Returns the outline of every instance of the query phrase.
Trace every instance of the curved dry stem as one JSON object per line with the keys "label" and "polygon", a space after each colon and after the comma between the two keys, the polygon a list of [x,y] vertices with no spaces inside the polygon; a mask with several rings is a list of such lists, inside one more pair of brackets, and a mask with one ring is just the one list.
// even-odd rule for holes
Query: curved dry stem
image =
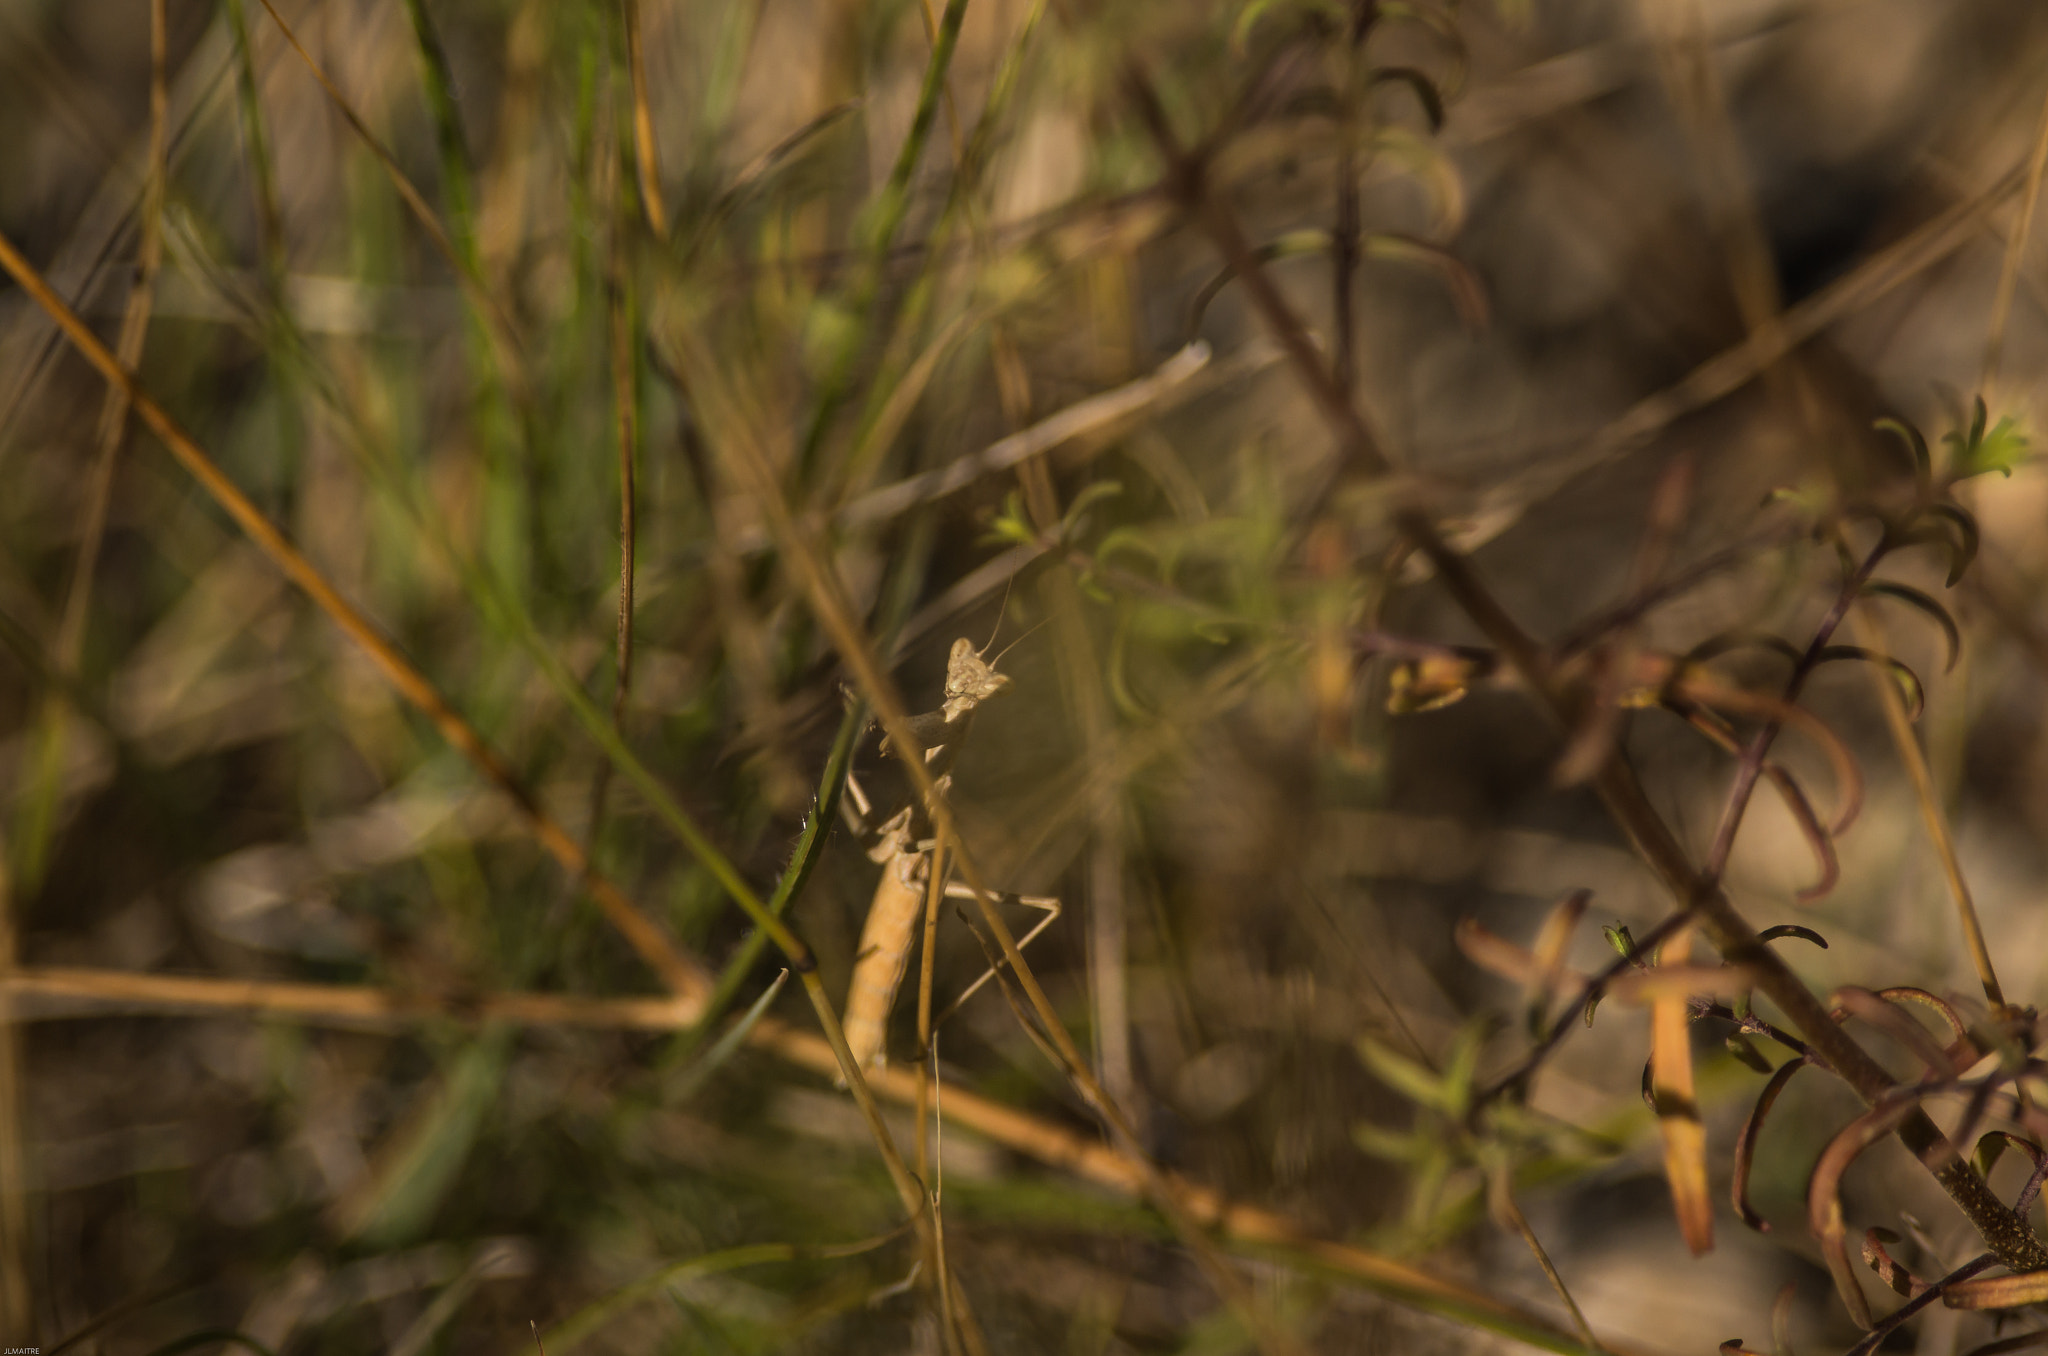
{"label": "curved dry stem", "polygon": [[1918,1294],[1874,1325],[1870,1332],[1844,1356],[1871,1356],[1889,1335],[1912,1317],[1941,1297],[1952,1287],[1961,1283],[1998,1262],[1994,1254],[1986,1253],[1963,1265],[1939,1280],[1927,1286]]}
{"label": "curved dry stem", "polygon": [[1795,901],[1804,904],[1816,902],[1832,892],[1840,877],[1840,867],[1832,836],[1820,822],[1807,797],[1789,772],[1779,764],[1767,761],[1763,769],[1764,775],[1779,794],[1821,866],[1821,876],[1818,881],[1795,892]]}
{"label": "curved dry stem", "polygon": [[1879,995],[1859,986],[1840,987],[1829,997],[1830,1004],[1882,1030],[1923,1061],[1925,1078],[1953,1078],[1961,1072],[1951,1062],[1945,1049],[1921,1026]]}
{"label": "curved dry stem", "polygon": [[1734,1210],[1745,1225],[1759,1232],[1771,1232],[1772,1226],[1749,1203],[1747,1191],[1757,1143],[1765,1119],[1794,1074],[1809,1062],[1802,1056],[1796,1057],[1782,1065],[1772,1074],[1739,1131],[1734,1149],[1731,1177],[1731,1197]]}
{"label": "curved dry stem", "polygon": [[1894,986],[1876,991],[1878,997],[1894,1003],[1910,1002],[1924,1006],[1935,1012],[1950,1028],[1952,1041],[1959,1042],[1969,1040],[1967,1025],[1951,1004],[1926,990],[1912,986]]}
{"label": "curved dry stem", "polygon": [[1875,1227],[1866,1228],[1861,1260],[1895,1293],[1909,1299],[1929,1289],[1928,1284],[1918,1280],[1909,1269],[1891,1257],[1886,1248],[1886,1241],[1897,1241],[1897,1236]]}
{"label": "curved dry stem", "polygon": [[1722,710],[1765,719],[1771,728],[1795,725],[1818,745],[1830,764],[1840,801],[1833,821],[1828,827],[1830,834],[1837,837],[1846,832],[1860,814],[1863,800],[1863,776],[1854,755],[1826,723],[1791,698],[1749,692],[1717,681],[1695,672],[1678,674],[1669,690],[1687,701]]}
{"label": "curved dry stem", "polygon": [[1816,665],[1847,660],[1856,660],[1884,669],[1905,687],[1906,714],[1909,721],[1917,723],[1924,713],[1926,697],[1925,684],[1911,667],[1893,656],[1858,645],[1829,645],[1818,654]]}
{"label": "curved dry stem", "polygon": [[2037,1151],[2034,1159],[2035,1165],[2033,1171],[2015,1199],[2014,1210],[2023,1216],[2030,1210],[2042,1187],[2044,1179],[2048,1179],[2048,1154]]}
{"label": "curved dry stem", "polygon": [[1809,1226],[1820,1247],[1839,1294],[1854,1321],[1864,1330],[1873,1327],[1872,1315],[1846,1251],[1846,1229],[1840,1196],[1841,1178],[1860,1154],[1896,1129],[1915,1110],[1926,1089],[1911,1089],[1894,1095],[1893,1099],[1862,1115],[1838,1132],[1824,1149],[1810,1177],[1807,1195]]}
{"label": "curved dry stem", "polygon": [[1575,1328],[1590,1356],[1596,1356],[1604,1350],[1551,1258],[1514,1198],[1512,1190],[1512,1172],[1504,1161],[1489,1174],[1489,1203],[1498,1221],[1518,1235],[1529,1250],[1557,1296],[1565,1306]]}
{"label": "curved dry stem", "polygon": [[[1807,796],[1786,768],[1766,758],[1761,765],[1762,775],[1778,793],[1821,867],[1821,879],[1795,893],[1795,901],[1802,903],[1815,902],[1830,893],[1839,880],[1839,860],[1831,834],[1820,822]],[[1740,758],[1745,751],[1732,728],[1716,714],[1701,707],[1674,703],[1668,706],[1723,750]]]}

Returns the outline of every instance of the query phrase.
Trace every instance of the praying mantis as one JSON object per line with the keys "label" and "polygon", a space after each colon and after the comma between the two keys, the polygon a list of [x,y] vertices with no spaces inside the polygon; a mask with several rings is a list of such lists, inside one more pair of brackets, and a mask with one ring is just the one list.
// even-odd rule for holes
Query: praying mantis
{"label": "praying mantis", "polygon": [[[879,827],[877,841],[869,855],[883,867],[862,932],[842,1021],[846,1039],[857,1065],[864,1070],[884,1068],[887,1021],[906,970],[918,920],[927,903],[935,854],[942,859],[940,871],[950,870],[937,842],[921,836],[927,818],[914,803],[904,807]],[[950,783],[949,768],[966,736],[976,709],[1011,684],[967,638],[960,638],[950,651],[941,710],[911,718],[912,731],[925,745],[925,763],[934,771],[938,794],[943,795]],[[1002,898],[1041,910],[1046,915],[1018,942],[1021,949],[1059,917],[1062,905],[1056,897],[1005,894]],[[848,776],[848,794],[863,818],[872,810],[856,779]],[[945,898],[973,899],[972,888],[946,879],[938,888]],[[951,1012],[996,974],[992,967],[952,1001]]]}

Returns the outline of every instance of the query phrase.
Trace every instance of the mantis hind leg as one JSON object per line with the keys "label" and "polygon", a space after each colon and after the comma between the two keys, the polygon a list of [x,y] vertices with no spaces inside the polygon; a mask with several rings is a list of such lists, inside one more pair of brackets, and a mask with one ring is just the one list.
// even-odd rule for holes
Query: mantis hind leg
{"label": "mantis hind leg", "polygon": [[[1062,904],[1058,897],[992,892],[997,899],[1040,910],[1045,916],[1018,940],[1017,946],[1020,953],[1061,916]],[[1008,964],[1006,960],[991,966],[963,990],[934,1020],[935,1027],[951,1017],[977,992],[991,980],[997,977],[998,971]],[[948,899],[973,900],[977,896],[972,887],[960,882],[949,882],[944,890]]]}

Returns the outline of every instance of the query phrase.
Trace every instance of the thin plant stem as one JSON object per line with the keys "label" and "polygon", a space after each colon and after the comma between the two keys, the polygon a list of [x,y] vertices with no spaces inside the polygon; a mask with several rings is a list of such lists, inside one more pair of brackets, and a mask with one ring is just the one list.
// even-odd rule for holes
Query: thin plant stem
{"label": "thin plant stem", "polygon": [[514,397],[525,389],[515,341],[516,328],[478,271],[472,249],[458,244],[383,142],[374,134],[355,107],[306,48],[271,0],[259,0],[286,40],[354,132],[386,172],[394,188],[437,251],[450,263],[466,300],[470,302],[482,322]]}
{"label": "thin plant stem", "polygon": [[848,317],[843,334],[824,371],[809,424],[798,448],[796,464],[798,483],[804,483],[816,469],[818,456],[851,380],[855,363],[865,342],[890,248],[909,208],[911,180],[928,141],[967,8],[967,0],[948,0],[932,44],[912,121],[887,182],[864,212],[864,256],[844,304]]}
{"label": "thin plant stem", "polygon": [[[497,994],[481,1000],[444,999],[373,988],[28,966],[0,979],[0,997],[107,1010],[205,1015],[235,1012],[342,1027],[383,1027],[433,1018],[546,1025],[605,1026],[653,1031],[682,1029],[696,1019],[691,1005],[675,998],[591,999],[555,994]],[[1372,1290],[1565,1356],[1578,1354],[1582,1339],[1508,1300],[1464,1285],[1437,1269],[1415,1266],[1352,1244],[1321,1239],[1302,1224],[1262,1207],[1234,1202],[1208,1188],[1176,1179],[1176,1187],[1193,1219],[1243,1252],[1272,1256],[1362,1285]],[[1090,1134],[956,1087],[945,1092],[947,1123],[1123,1196],[1145,1196],[1151,1168]],[[826,1039],[765,1016],[747,1034],[748,1045],[815,1074],[834,1076],[840,1067]],[[921,1075],[893,1064],[868,1075],[874,1094],[899,1105],[914,1106]],[[59,1014],[59,1010],[32,1014],[42,1020]]]}
{"label": "thin plant stem", "polygon": [[900,1227],[873,1238],[849,1244],[813,1245],[778,1243],[746,1245],[675,1262],[594,1301],[545,1333],[545,1341],[552,1342],[557,1353],[567,1352],[602,1330],[616,1315],[645,1300],[655,1298],[674,1285],[690,1279],[758,1265],[805,1260],[843,1259],[878,1249],[899,1237],[905,1231]]}
{"label": "thin plant stem", "polygon": [[[1716,883],[1722,878],[1738,831],[1771,748],[1782,727],[1782,721],[1767,720],[1744,748],[1721,811],[1702,872],[1703,879]],[[1821,619],[1786,684],[1781,699],[1786,706],[1795,704],[1837,630],[1846,618],[1858,594],[1890,547],[1881,540],[1843,582],[1833,603]]]}
{"label": "thin plant stem", "polygon": [[[11,974],[19,962],[16,901],[41,883],[63,791],[67,725],[71,717],[67,689],[76,681],[119,457],[131,407],[124,390],[110,385],[104,395],[98,430],[98,450],[89,484],[77,554],[56,644],[54,671],[63,680],[46,688],[30,767],[36,780],[27,790],[28,821],[15,838],[15,860],[0,872],[0,975]],[[28,1165],[25,1110],[22,1099],[23,1045],[11,1002],[0,998],[0,1316],[24,1332],[36,1331],[34,1305],[28,1280]],[[139,362],[149,327],[163,250],[162,221],[169,171],[167,2],[151,0],[148,165],[140,213],[138,258],[116,345],[122,365],[132,367]]]}
{"label": "thin plant stem", "polygon": [[1656,608],[1754,557],[1758,551],[1780,546],[1796,537],[1801,529],[1795,523],[1788,522],[1760,532],[1738,544],[1707,554],[1661,582],[1651,582],[1615,605],[1581,621],[1552,643],[1560,661],[1582,652],[1606,635],[1629,628]]}
{"label": "thin plant stem", "polygon": [[348,636],[363,650],[393,689],[430,719],[445,739],[515,806],[537,840],[572,877],[580,877],[600,908],[674,993],[699,997],[709,984],[700,964],[684,955],[609,879],[591,869],[587,854],[519,781],[510,767],[425,675],[300,552],[161,406],[8,240],[0,235],[0,266],[49,314],[80,354],[125,394],[139,417],[248,538]]}
{"label": "thin plant stem", "polygon": [[941,1329],[949,1351],[956,1350],[961,1341],[961,1317],[965,1309],[955,1303],[958,1284],[950,1269],[945,1243],[938,1161],[934,1152],[942,1153],[942,1145],[935,1146],[933,1133],[938,1097],[937,1048],[933,1038],[932,1007],[937,926],[942,907],[948,861],[947,844],[942,836],[927,858],[927,875],[917,1003],[918,1069],[914,1108],[916,1174],[924,1186],[933,1224],[927,1263],[938,1298]]}
{"label": "thin plant stem", "polygon": [[[123,366],[133,369],[140,362],[151,321],[163,252],[163,212],[167,194],[169,153],[166,14],[164,0],[150,0],[150,118],[145,185],[140,207],[138,253],[115,350]],[[97,450],[87,488],[74,565],[55,644],[56,670],[69,680],[78,677],[116,475],[128,428],[129,400],[119,387],[110,386],[104,393],[95,439]],[[13,846],[16,889],[32,895],[44,876],[62,789],[70,707],[59,686],[47,690],[34,744],[33,776]]]}
{"label": "thin plant stem", "polygon": [[1349,396],[1357,380],[1357,329],[1354,294],[1357,283],[1362,228],[1358,171],[1358,123],[1364,107],[1359,92],[1367,7],[1358,5],[1353,23],[1343,38],[1344,75],[1338,102],[1337,155],[1334,177],[1336,219],[1331,241],[1332,283],[1332,323],[1335,336],[1332,370],[1337,385]]}
{"label": "thin plant stem", "polygon": [[2048,95],[2044,97],[2021,193],[2019,213],[2003,254],[2000,277],[1989,322],[1979,388],[1988,401],[1998,379],[2007,328],[2020,270],[2039,200],[2044,172],[2048,167]]}
{"label": "thin plant stem", "polygon": [[[791,857],[767,903],[768,912],[780,918],[801,894],[820,858],[838,809],[854,747],[869,718],[864,705],[849,703],[822,773],[812,810],[805,819]],[[699,1020],[698,1039],[702,1039],[736,997],[769,941],[766,933],[756,928],[747,936],[719,974]],[[694,1047],[694,1042],[686,1042],[682,1054]]]}
{"label": "thin plant stem", "polygon": [[[611,225],[606,272],[607,335],[617,453],[619,573],[615,649],[615,678],[610,714],[612,728],[623,738],[623,718],[631,693],[634,641],[633,629],[637,539],[635,471],[639,448],[638,368],[634,343],[635,324],[625,261],[625,229],[622,186],[608,127],[596,140],[603,149]],[[594,777],[586,842],[595,853],[614,764],[606,758]],[[629,12],[634,9],[633,0],[627,0]]]}
{"label": "thin plant stem", "polygon": [[[2008,1009],[1954,841],[1927,758],[1914,731],[1898,686],[1889,672],[1875,665],[1869,666],[1892,739],[1911,782],[1922,817],[1941,864],[1967,948],[1994,1018],[2004,1018]],[[1884,653],[1885,639],[1881,622],[1866,607],[1856,609],[1852,618],[1861,645],[1875,653]]]}
{"label": "thin plant stem", "polygon": [[1514,1198],[1509,1167],[1504,1161],[1489,1174],[1491,1203],[1495,1214],[1517,1234],[1528,1249],[1570,1315],[1572,1322],[1588,1353],[1597,1354],[1605,1351],[1549,1255]]}
{"label": "thin plant stem", "polygon": [[660,180],[660,161],[657,134],[649,99],[642,25],[639,0],[622,0],[625,39],[630,80],[634,158],[639,196],[649,228],[657,240],[667,241],[670,230],[670,220]]}
{"label": "thin plant stem", "polygon": [[921,1074],[915,1120],[917,1131],[916,1158],[918,1176],[931,1183],[928,1136],[932,1086],[936,1073],[936,1058],[933,1042],[933,1013],[937,928],[943,906],[946,874],[950,867],[946,843],[942,840],[935,845],[927,860],[926,900],[923,917],[916,1005],[917,1037]]}
{"label": "thin plant stem", "polygon": [[475,205],[474,172],[447,55],[424,0],[405,0],[405,7],[419,54],[422,86],[434,122],[446,211],[453,225],[450,236],[470,271],[480,271],[474,216]]}
{"label": "thin plant stem", "polygon": [[1794,350],[1936,267],[1979,236],[1988,216],[2024,185],[2028,164],[2021,162],[1980,193],[1962,201],[1873,255],[1848,273],[1780,314],[1776,321],[1700,363],[1680,380],[1639,400],[1589,436],[1573,435],[1568,442],[1529,455],[1530,470],[1504,479],[1486,492],[1473,527],[1456,538],[1467,551],[1507,530],[1529,506],[1544,501],[1570,483],[1637,450],[1674,423],[1742,389]]}
{"label": "thin plant stem", "polygon": [[[22,1085],[23,1047],[22,1018],[11,992],[0,995],[0,1316],[20,1331],[37,1332],[34,1300],[28,1277],[29,1234],[28,1203],[34,1184],[30,1181]],[[11,985],[18,973],[18,942],[11,872],[0,871],[0,983]]]}
{"label": "thin plant stem", "polygon": [[275,172],[262,113],[254,51],[249,29],[245,0],[229,0],[225,6],[235,46],[237,92],[241,108],[241,131],[246,143],[244,149],[253,182],[262,258],[273,301],[281,299],[285,267],[283,231]]}

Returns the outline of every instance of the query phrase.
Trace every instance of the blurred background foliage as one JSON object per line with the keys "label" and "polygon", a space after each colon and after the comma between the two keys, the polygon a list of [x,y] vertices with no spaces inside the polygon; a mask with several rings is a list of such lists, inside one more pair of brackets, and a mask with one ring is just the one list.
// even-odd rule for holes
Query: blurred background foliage
{"label": "blurred background foliage", "polygon": [[[0,292],[0,749],[11,1026],[0,1068],[0,1342],[142,1354],[211,1332],[272,1352],[573,1351],[1446,1351],[1579,1341],[1526,1239],[1539,1239],[1595,1336],[1616,1351],[1689,1352],[1774,1322],[1803,1351],[1854,1341],[1802,1219],[1807,1172],[1857,1103],[1821,1077],[1792,1083],[1758,1146],[1749,1195],[1775,1232],[1745,1232],[1724,1205],[1734,1134],[1760,1083],[1705,1020],[1693,1032],[1719,1246],[1688,1256],[1642,1080],[1650,1024],[1620,1000],[1565,1038],[1522,1097],[1479,1099],[1557,1016],[1459,950],[1458,921],[1530,947],[1559,898],[1590,890],[1584,923],[1544,954],[1587,974],[1612,961],[1597,924],[1649,933],[1671,904],[1584,784],[1583,762],[1619,748],[1695,860],[1705,857],[1735,760],[1655,708],[1564,732],[1477,647],[1482,635],[1402,542],[1402,514],[1437,522],[1525,628],[1610,658],[1772,633],[1803,649],[1841,582],[1831,532],[1869,550],[1868,503],[1895,504],[1913,469],[1886,416],[1923,430],[1955,492],[1981,547],[1958,580],[1962,517],[1888,557],[1885,577],[1942,601],[1960,645],[1894,590],[1882,648],[1910,669],[1928,767],[2012,1004],[2036,1003],[2044,976],[2048,480],[2023,455],[2039,416],[2048,256],[2027,234],[2048,69],[2048,15],[2029,0],[1254,0],[1253,4],[939,0],[3,0],[0,22],[0,227],[266,516],[449,697],[535,801],[706,974],[732,965],[720,1008],[675,1002],[516,810],[242,534],[16,288]],[[1240,1288],[1219,1298],[1209,1247],[1067,1149],[1104,1135],[1007,985],[988,985],[940,1030],[944,1253],[954,1290],[935,1286],[865,1124],[819,1062],[815,1020],[625,749],[761,896],[785,876],[841,729],[881,819],[913,789],[847,709],[849,622],[914,712],[937,707],[949,645],[965,635],[1012,678],[959,751],[950,803],[986,883],[1065,901],[1029,957],[1149,1160],[1258,1214],[1213,1231]],[[1795,904],[1820,868],[1792,801],[1761,797],[1727,864],[1731,897],[1760,926],[1800,919],[1830,944],[1790,954],[1812,987],[1918,985],[1970,1005],[1978,985],[1870,664],[1822,667],[1803,700],[1861,773],[1866,801],[1825,900]],[[832,818],[787,915],[839,1000],[878,870],[852,825]],[[1849,1218],[1900,1230],[1923,1277],[1978,1250],[1931,1180],[1890,1144],[1850,1174]],[[1395,469],[1347,469],[1246,283],[1253,263],[1293,309]],[[1824,816],[1843,789],[1824,740],[1795,728],[1775,755]],[[940,1006],[986,965],[983,944],[949,913],[934,956]],[[1755,644],[1719,661],[1724,682],[1775,693],[1785,667]],[[1918,1349],[1967,1350],[1990,1324],[1933,1307]],[[1022,1113],[1009,1137],[945,1117],[953,1091]],[[1230,262],[1197,221],[1220,201],[1252,251]],[[916,1065],[907,997],[889,1051]]]}

